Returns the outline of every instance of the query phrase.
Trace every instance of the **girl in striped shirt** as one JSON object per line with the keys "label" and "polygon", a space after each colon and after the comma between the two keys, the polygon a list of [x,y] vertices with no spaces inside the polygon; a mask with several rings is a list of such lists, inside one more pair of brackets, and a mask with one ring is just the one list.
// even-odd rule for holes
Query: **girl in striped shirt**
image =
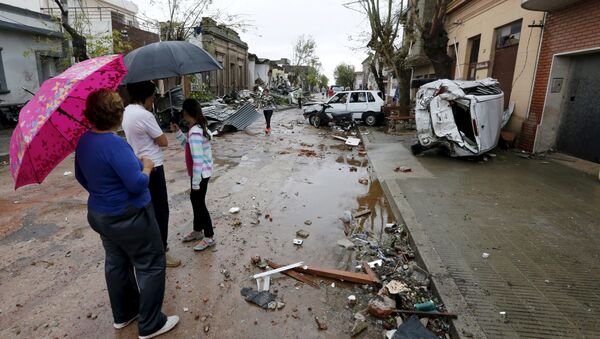
{"label": "girl in striped shirt", "polygon": [[210,247],[215,245],[214,235],[211,218],[207,208],[205,200],[207,191],[208,182],[212,174],[213,166],[212,154],[210,141],[212,136],[207,126],[207,122],[204,116],[199,101],[192,99],[186,99],[183,103],[183,118],[191,127],[187,135],[184,135],[176,124],[171,125],[172,131],[176,133],[176,138],[185,148],[185,157],[188,174],[191,178],[191,185],[190,198],[193,209],[193,231],[187,235],[182,240],[183,242],[200,241],[192,248],[196,251],[202,251]]}

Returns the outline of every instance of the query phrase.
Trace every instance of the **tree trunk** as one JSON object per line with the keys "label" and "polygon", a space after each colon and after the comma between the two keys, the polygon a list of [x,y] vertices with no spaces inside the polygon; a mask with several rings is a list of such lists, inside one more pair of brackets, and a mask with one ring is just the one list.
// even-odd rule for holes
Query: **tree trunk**
{"label": "tree trunk", "polygon": [[424,44],[425,53],[434,67],[436,77],[440,79],[448,79],[451,77],[452,59],[447,52],[448,40],[447,33],[445,30],[443,25],[437,25],[437,28],[430,32],[426,28],[422,34],[422,37]]}
{"label": "tree trunk", "polygon": [[64,29],[68,32],[71,37],[73,50],[73,55],[76,61],[78,62],[89,59],[87,52],[87,47],[86,38],[77,32],[69,23],[69,17],[68,4],[67,0],[55,0],[56,4],[58,5],[61,12],[61,23]]}
{"label": "tree trunk", "polygon": [[378,71],[375,63],[375,59],[373,59],[369,66],[371,71],[373,74],[379,90],[382,94],[383,95],[382,99],[385,101],[386,92],[384,83],[383,79],[383,75],[379,69]]}

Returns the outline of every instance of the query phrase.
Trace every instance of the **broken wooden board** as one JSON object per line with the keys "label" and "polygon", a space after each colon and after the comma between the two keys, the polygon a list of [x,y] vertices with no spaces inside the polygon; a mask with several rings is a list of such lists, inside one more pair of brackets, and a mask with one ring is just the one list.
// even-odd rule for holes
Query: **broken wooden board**
{"label": "broken wooden board", "polygon": [[345,142],[346,145],[353,146],[358,146],[360,144],[361,140],[359,138],[349,137],[348,137]]}
{"label": "broken wooden board", "polygon": [[[285,271],[281,272],[281,273],[286,275],[306,284],[318,289],[320,288],[318,284],[314,281],[308,277],[304,276],[297,272],[292,270],[287,270],[289,271]],[[267,260],[267,264],[274,269],[276,269],[282,267],[282,265],[279,265],[270,260]]]}
{"label": "broken wooden board", "polygon": [[378,279],[374,278],[368,274],[351,272],[347,271],[332,269],[322,268],[304,265],[293,269],[294,271],[302,273],[306,273],[318,276],[330,278],[348,282],[351,282],[363,284],[373,284],[378,283]]}
{"label": "broken wooden board", "polygon": [[354,219],[370,214],[371,212],[371,210],[367,209],[365,210],[356,212],[353,216],[353,218],[356,218]]}
{"label": "broken wooden board", "polygon": [[332,137],[338,140],[339,140],[346,142],[347,140],[348,139],[340,136],[339,136],[335,135]]}
{"label": "broken wooden board", "polygon": [[366,262],[363,262],[363,268],[368,276],[369,276],[374,280],[377,282],[379,282],[379,280],[375,272],[371,269],[370,265]]}

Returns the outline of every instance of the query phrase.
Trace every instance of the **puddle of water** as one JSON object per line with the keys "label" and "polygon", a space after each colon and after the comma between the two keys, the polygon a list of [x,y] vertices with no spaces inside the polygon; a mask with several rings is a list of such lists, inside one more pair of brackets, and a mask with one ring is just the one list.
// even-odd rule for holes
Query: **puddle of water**
{"label": "puddle of water", "polygon": [[[336,245],[337,241],[345,237],[343,224],[340,219],[346,210],[355,211],[369,208],[372,212],[357,222],[359,229],[368,230],[381,240],[385,223],[393,222],[393,215],[378,181],[369,181],[368,186],[358,183],[359,177],[369,177],[365,167],[359,168],[357,172],[348,172],[348,166],[333,162],[334,158],[311,168],[296,172],[281,189],[271,206],[272,210],[264,211],[273,215],[274,221],[269,227],[273,236],[291,241],[295,236],[295,232],[301,228],[311,233],[302,246],[301,259],[310,262],[318,262],[335,261],[340,267],[347,267],[351,262],[351,254]],[[305,220],[310,220],[310,225],[305,225]],[[332,260],[323,260],[328,257]]]}

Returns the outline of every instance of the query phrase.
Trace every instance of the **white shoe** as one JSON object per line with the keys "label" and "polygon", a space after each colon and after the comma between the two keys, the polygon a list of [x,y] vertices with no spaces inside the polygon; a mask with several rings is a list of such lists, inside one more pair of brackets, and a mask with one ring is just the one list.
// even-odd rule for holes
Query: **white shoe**
{"label": "white shoe", "polygon": [[127,326],[136,320],[139,316],[140,315],[136,315],[136,316],[129,320],[125,322],[121,323],[114,323],[113,325],[115,329],[121,329]]}
{"label": "white shoe", "polygon": [[179,318],[177,315],[173,315],[168,317],[166,322],[164,326],[156,332],[146,336],[139,336],[139,339],[147,339],[156,337],[165,333],[169,331],[175,327],[178,323],[179,322]]}

